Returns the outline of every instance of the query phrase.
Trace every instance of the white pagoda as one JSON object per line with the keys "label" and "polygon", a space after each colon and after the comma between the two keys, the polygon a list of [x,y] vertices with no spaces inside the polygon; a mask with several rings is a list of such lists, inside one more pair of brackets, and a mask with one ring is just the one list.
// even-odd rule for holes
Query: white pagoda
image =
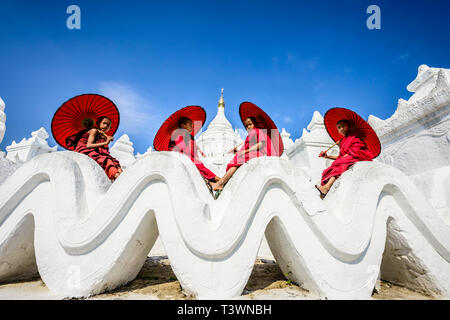
{"label": "white pagoda", "polygon": [[233,157],[234,153],[228,153],[228,151],[236,146],[238,146],[244,141],[237,131],[233,129],[231,124],[225,116],[225,105],[223,95],[223,89],[222,89],[219,101],[217,114],[208,126],[206,131],[202,132],[197,141],[197,145],[204,153],[207,156],[198,155],[204,164],[218,176],[222,176],[225,174],[226,166]]}

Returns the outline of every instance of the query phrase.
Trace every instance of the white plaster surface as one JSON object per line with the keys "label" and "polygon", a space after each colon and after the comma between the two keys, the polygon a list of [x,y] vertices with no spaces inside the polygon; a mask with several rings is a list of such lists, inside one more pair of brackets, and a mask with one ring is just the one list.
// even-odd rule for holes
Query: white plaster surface
{"label": "white plaster surface", "polygon": [[0,184],[6,180],[20,165],[20,164],[15,163],[5,158],[5,155],[0,153]]}
{"label": "white plaster surface", "polygon": [[[257,158],[242,166],[226,187],[220,199],[213,200],[192,162],[183,155],[167,152],[153,153],[137,161],[111,185],[101,168],[86,156],[68,151],[39,156],[21,166],[0,188],[0,281],[26,274],[34,274],[37,270],[51,292],[68,296],[88,296],[114,288],[135,278],[159,234],[173,269],[184,290],[201,298],[228,298],[240,295],[250,275],[264,233],[282,271],[289,274],[288,278],[314,293],[330,298],[370,298],[380,268],[386,239],[397,239],[399,234],[410,250],[406,254],[407,271],[420,266],[420,278],[413,273],[404,279],[406,285],[420,288],[430,294],[449,296],[450,282],[450,229],[438,216],[432,206],[407,176],[397,169],[380,163],[359,163],[343,175],[324,202],[318,197],[309,178],[301,168],[296,167],[289,161],[276,158]],[[394,274],[403,268],[401,264],[387,270]],[[393,221],[396,228],[388,229]]]}

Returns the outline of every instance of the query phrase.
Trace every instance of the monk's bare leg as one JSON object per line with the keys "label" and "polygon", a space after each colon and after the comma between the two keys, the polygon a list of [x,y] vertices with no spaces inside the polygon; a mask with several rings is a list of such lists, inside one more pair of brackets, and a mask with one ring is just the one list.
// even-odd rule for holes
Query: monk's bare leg
{"label": "monk's bare leg", "polygon": [[239,167],[231,167],[221,179],[217,182],[211,184],[213,188],[214,191],[218,190],[222,190],[224,186],[229,180],[231,178],[238,168]]}
{"label": "monk's bare leg", "polygon": [[324,194],[327,194],[329,191],[334,182],[335,182],[336,178],[337,177],[331,177],[325,185],[321,186],[318,187],[320,191]]}

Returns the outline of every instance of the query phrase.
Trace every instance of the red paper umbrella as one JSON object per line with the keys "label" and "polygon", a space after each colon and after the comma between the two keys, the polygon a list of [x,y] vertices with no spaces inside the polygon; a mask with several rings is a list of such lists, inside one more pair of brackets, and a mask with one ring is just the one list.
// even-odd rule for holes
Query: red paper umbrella
{"label": "red paper umbrella", "polygon": [[66,139],[71,136],[86,128],[84,125],[87,119],[92,119],[95,123],[100,116],[105,116],[111,119],[111,129],[105,134],[112,136],[116,131],[119,125],[120,119],[119,111],[114,103],[107,98],[96,94],[83,94],[70,99],[59,108],[54,115],[51,124],[51,128],[52,134],[57,143],[68,150],[69,148],[66,144]]}
{"label": "red paper umbrella", "polygon": [[357,114],[349,109],[341,108],[332,108],[325,113],[324,120],[325,126],[330,137],[335,141],[342,139],[343,137],[338,131],[336,127],[337,122],[341,120],[345,120],[349,121],[350,125],[350,130],[354,130],[355,134],[365,142],[370,152],[376,157],[380,154],[381,150],[381,144],[377,135],[371,126]]}
{"label": "red paper umbrella", "polygon": [[281,156],[284,150],[283,142],[277,127],[270,117],[260,108],[254,104],[250,102],[244,102],[240,104],[239,113],[243,124],[246,119],[250,117],[255,117],[257,123],[256,127],[262,129],[266,129],[268,135],[272,142],[274,151],[276,156]]}
{"label": "red paper umbrella", "polygon": [[189,118],[193,123],[193,130],[191,133],[194,137],[205,123],[206,117],[206,112],[202,107],[198,106],[188,106],[179,110],[174,113],[167,119],[165,121],[159,129],[154,139],[153,143],[155,150],[160,151],[168,151],[169,144],[173,131],[178,128],[178,122],[180,118],[185,117]]}

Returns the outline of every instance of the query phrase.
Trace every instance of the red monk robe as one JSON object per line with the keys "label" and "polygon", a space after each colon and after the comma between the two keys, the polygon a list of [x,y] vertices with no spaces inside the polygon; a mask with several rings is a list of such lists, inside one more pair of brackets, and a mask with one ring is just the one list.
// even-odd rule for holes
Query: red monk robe
{"label": "red monk robe", "polygon": [[183,154],[187,155],[194,163],[202,176],[208,180],[213,180],[216,175],[207,168],[204,165],[197,156],[198,148],[194,138],[187,130],[181,129],[177,129],[175,132],[173,137],[174,141],[170,141],[169,146],[169,151],[176,151]]}
{"label": "red monk robe", "polygon": [[228,164],[226,170],[227,171],[232,167],[240,167],[243,163],[247,162],[251,159],[258,157],[265,156],[272,156],[272,145],[271,140],[268,135],[264,132],[265,130],[257,128],[253,128],[249,133],[245,141],[243,147],[239,151],[247,150],[255,145],[259,142],[263,142],[263,144],[258,150],[254,150],[248,153],[244,154],[236,154],[232,160]]}
{"label": "red monk robe", "polygon": [[353,134],[349,134],[342,139],[339,144],[340,150],[339,156],[337,158],[332,164],[331,166],[323,171],[322,176],[321,185],[325,185],[332,176],[337,178],[350,167],[350,166],[359,161],[372,161],[373,157],[372,153],[368,149],[366,143],[355,135]]}
{"label": "red monk robe", "polygon": [[[113,180],[115,175],[120,167],[120,164],[118,160],[112,157],[109,153],[109,149],[108,145],[96,148],[87,148],[87,144],[89,136],[89,131],[87,131],[80,138],[74,151],[87,155],[98,163],[105,171],[109,179]],[[107,140],[99,134],[98,134],[94,142],[95,143],[99,143],[104,142]]]}

